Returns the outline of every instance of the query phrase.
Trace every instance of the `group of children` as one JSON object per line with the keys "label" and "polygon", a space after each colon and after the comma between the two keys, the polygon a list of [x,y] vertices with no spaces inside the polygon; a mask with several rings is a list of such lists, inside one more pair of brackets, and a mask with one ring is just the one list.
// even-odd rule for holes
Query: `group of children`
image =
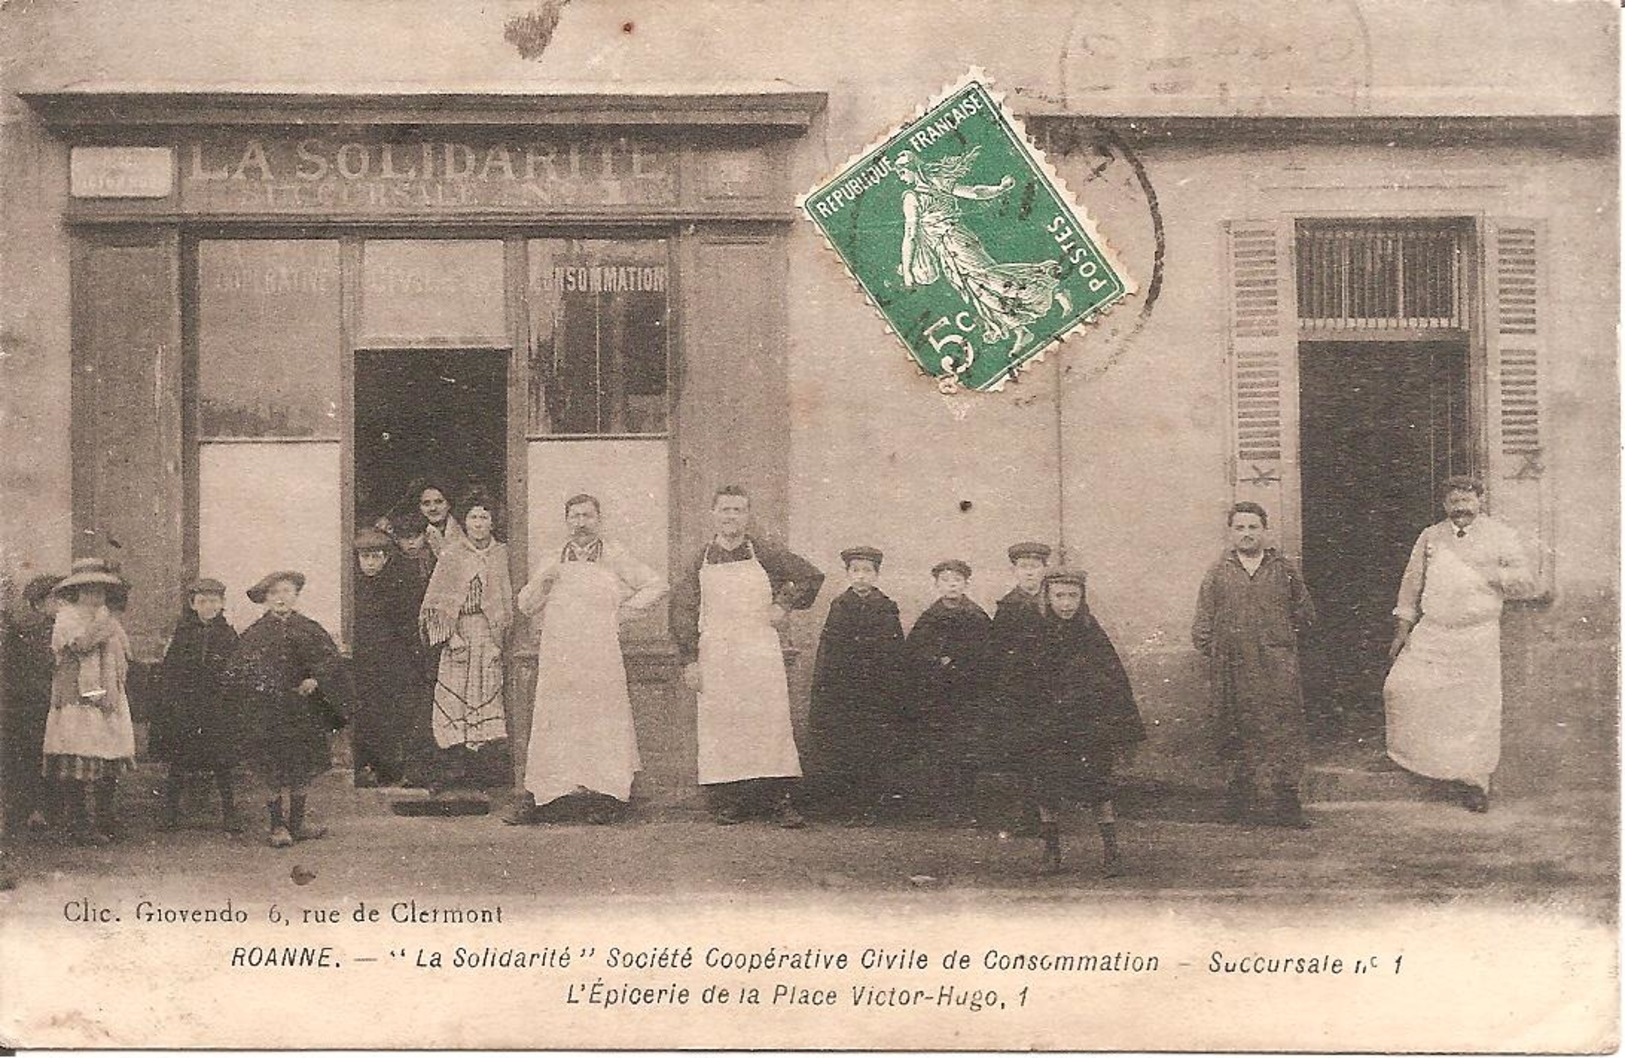
{"label": "group of children", "polygon": [[[250,599],[265,606],[263,615],[239,635],[223,617],[225,586],[211,578],[194,581],[155,679],[149,750],[168,767],[161,827],[178,826],[183,790],[195,778],[211,778],[219,795],[223,826],[234,835],[245,828],[235,802],[234,771],[244,762],[265,786],[269,843],[278,848],[325,834],[306,817],[306,787],[331,765],[329,735],[344,723],[349,681],[338,648],[323,627],[296,611],[305,577],[296,571],[277,571],[246,591]],[[122,836],[117,809],[118,779],[135,765],[136,745],[130,702],[131,646],[118,616],[128,603],[129,586],[113,563],[91,557],[76,561],[67,578],[37,577],[24,589],[24,611],[7,614],[8,786],[22,791],[21,801],[9,805],[30,829],[59,824],[81,844],[106,845]]]}
{"label": "group of children", "polygon": [[945,823],[970,823],[975,811],[978,774],[1015,776],[1037,816],[1045,873],[1062,869],[1058,808],[1068,802],[1094,806],[1103,846],[1103,868],[1111,876],[1121,871],[1112,794],[1114,759],[1145,735],[1126,672],[1109,639],[1086,605],[1086,578],[1080,571],[1048,567],[1049,546],[1025,541],[1008,550],[1016,582],[991,617],[966,594],[973,570],[958,558],[940,562],[931,570],[939,597],[903,635],[897,607],[876,585],[884,554],[871,547],[853,547],[841,553],[851,585],[830,606],[815,662],[810,720],[813,754],[808,794],[821,814],[859,825],[873,822],[880,807],[909,789]]}
{"label": "group of children", "polygon": [[[1023,542],[1008,549],[1017,582],[990,617],[967,593],[972,570],[957,558],[940,562],[931,570],[939,597],[904,635],[896,604],[876,585],[884,555],[866,546],[842,552],[851,586],[830,605],[815,663],[810,723],[813,741],[807,793],[822,816],[867,824],[907,789],[945,823],[973,821],[978,774],[999,773],[1017,778],[1036,812],[1045,871],[1061,869],[1058,806],[1069,801],[1095,806],[1108,874],[1120,870],[1111,792],[1114,757],[1145,736],[1126,673],[1110,641],[1088,609],[1082,572],[1048,568],[1049,547]],[[223,615],[226,586],[213,579],[194,580],[151,689],[150,753],[169,766],[160,825],[175,828],[188,782],[212,779],[227,832],[242,833],[233,777],[242,763],[264,788],[268,842],[278,848],[323,836],[307,815],[307,786],[331,766],[330,735],[347,722],[359,698],[417,701],[421,676],[414,616],[414,581],[382,576],[393,542],[369,529],[358,538],[357,635],[354,660],[346,665],[328,632],[296,609],[306,578],[296,570],[274,571],[246,592],[265,612],[239,636]],[[7,622],[8,698],[42,702],[44,709],[22,709],[7,744],[26,747],[7,768],[26,768],[27,742],[37,738],[34,768],[60,797],[27,805],[31,826],[54,813],[80,842],[103,845],[119,836],[115,801],[118,776],[133,767],[136,749],[128,692],[130,645],[118,618],[130,590],[114,565],[85,558],[66,579],[38,578],[22,593],[28,609]],[[399,782],[420,717],[361,709],[356,741],[358,770],[384,783]],[[48,685],[21,686],[43,670],[51,673]]]}

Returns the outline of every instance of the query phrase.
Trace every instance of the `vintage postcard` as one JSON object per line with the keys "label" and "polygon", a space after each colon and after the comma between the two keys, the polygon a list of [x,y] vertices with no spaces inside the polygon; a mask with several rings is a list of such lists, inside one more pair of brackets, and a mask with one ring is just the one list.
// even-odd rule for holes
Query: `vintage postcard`
{"label": "vintage postcard", "polygon": [[609,0],[14,0],[0,5],[0,676],[0,1047],[13,1048],[841,1049],[1607,1053],[1619,1045],[1619,9],[1603,0],[923,3]]}

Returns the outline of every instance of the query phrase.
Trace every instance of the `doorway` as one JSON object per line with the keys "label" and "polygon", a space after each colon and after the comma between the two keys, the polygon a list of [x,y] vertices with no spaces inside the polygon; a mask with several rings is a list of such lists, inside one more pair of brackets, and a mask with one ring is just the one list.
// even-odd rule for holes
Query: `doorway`
{"label": "doorway", "polygon": [[492,349],[408,349],[356,351],[355,358],[355,524],[368,526],[381,515],[409,522],[417,517],[417,497],[426,482],[440,482],[453,500],[471,485],[481,485],[502,503],[506,480],[508,351]]}
{"label": "doorway", "polygon": [[1398,585],[1417,534],[1439,517],[1437,491],[1446,476],[1472,472],[1467,345],[1463,341],[1304,341],[1299,347],[1303,570],[1320,618],[1303,651],[1303,681],[1312,724],[1323,742],[1377,737],[1383,725],[1382,693]]}

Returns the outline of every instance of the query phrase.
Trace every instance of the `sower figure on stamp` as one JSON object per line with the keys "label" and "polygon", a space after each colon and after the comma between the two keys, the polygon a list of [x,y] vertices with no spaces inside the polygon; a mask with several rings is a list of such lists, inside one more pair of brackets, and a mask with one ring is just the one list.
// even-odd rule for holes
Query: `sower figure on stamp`
{"label": "sower figure on stamp", "polygon": [[1403,768],[1426,777],[1460,784],[1465,806],[1476,813],[1488,811],[1490,779],[1500,760],[1501,696],[1500,620],[1504,598],[1530,597],[1538,589],[1526,555],[1515,531],[1481,513],[1482,485],[1472,478],[1458,476],[1446,480],[1443,505],[1448,518],[1425,529],[1416,541],[1401,582],[1395,614],[1397,630],[1389,653],[1394,662],[1384,686],[1388,755]]}
{"label": "sower figure on stamp", "polygon": [[1026,742],[1023,763],[1039,819],[1039,833],[1044,843],[1040,869],[1045,874],[1063,870],[1058,809],[1069,802],[1093,807],[1103,846],[1103,872],[1110,877],[1122,873],[1113,799],[1116,757],[1146,737],[1128,676],[1111,641],[1086,604],[1086,574],[1079,570],[1056,569],[1046,572],[1042,582],[1046,610],[1033,659],[1037,693],[1026,699],[1024,713],[1016,719]]}
{"label": "sower figure on stamp", "polygon": [[715,533],[675,587],[670,609],[672,633],[685,666],[684,683],[697,692],[698,780],[709,791],[714,819],[722,825],[737,823],[751,813],[773,812],[781,825],[793,828],[804,824],[792,803],[792,787],[802,772],[791,721],[787,680],[779,631],[791,611],[810,607],[821,588],[825,575],[802,557],[749,535],[750,501],[743,487],[725,486],[714,495],[712,517]]}
{"label": "sower figure on stamp", "polygon": [[331,735],[345,724],[345,707],[352,699],[344,664],[336,645],[321,624],[297,612],[298,598],[306,582],[305,574],[292,570],[272,572],[246,592],[251,601],[266,607],[265,612],[241,635],[229,682],[242,709],[247,727],[245,742],[250,763],[269,795],[266,805],[270,846],[280,848],[325,836],[327,828],[311,824],[306,816],[308,784],[331,767]]}
{"label": "sower figure on stamp", "polygon": [[990,683],[992,621],[979,604],[965,594],[972,568],[960,559],[938,561],[931,571],[940,597],[918,617],[906,638],[910,664],[910,709],[914,723],[918,761],[927,786],[933,816],[954,825],[974,822],[974,800],[977,760],[995,733],[978,729]]}
{"label": "sower figure on stamp", "polygon": [[1200,589],[1192,631],[1193,644],[1208,660],[1212,703],[1221,733],[1221,753],[1229,768],[1225,814],[1232,823],[1255,819],[1256,797],[1267,790],[1272,798],[1270,810],[1256,819],[1274,825],[1303,828],[1309,825],[1302,811],[1299,789],[1307,758],[1306,718],[1299,676],[1298,639],[1315,622],[1315,610],[1301,572],[1287,559],[1262,543],[1268,515],[1258,503],[1236,503],[1227,514],[1231,545],[1208,571]]}
{"label": "sower figure on stamp", "polygon": [[621,546],[600,536],[601,503],[592,495],[580,494],[565,501],[564,514],[571,535],[556,559],[537,572],[518,594],[517,608],[539,622],[538,671],[522,793],[503,820],[511,824],[533,820],[536,808],[578,800],[591,823],[612,823],[624,817],[635,775],[641,768],[620,635],[620,625],[650,609],[668,591],[665,580]]}
{"label": "sower figure on stamp", "polygon": [[904,639],[897,604],[875,585],[884,555],[877,549],[860,545],[840,552],[851,583],[848,589],[832,601],[819,643],[813,674],[810,717],[815,802],[821,813],[856,826],[872,824],[885,797],[892,792],[902,738],[900,702],[904,664]]}
{"label": "sower figure on stamp", "polygon": [[237,650],[238,634],[223,615],[225,585],[217,580],[202,577],[188,585],[187,604],[173,632],[159,669],[160,692],[156,698],[149,739],[150,754],[168,765],[161,828],[178,828],[186,780],[204,774],[212,777],[220,800],[223,827],[230,834],[241,834],[244,828],[235,806],[233,771],[238,762],[242,727],[240,714],[226,695],[226,681]]}

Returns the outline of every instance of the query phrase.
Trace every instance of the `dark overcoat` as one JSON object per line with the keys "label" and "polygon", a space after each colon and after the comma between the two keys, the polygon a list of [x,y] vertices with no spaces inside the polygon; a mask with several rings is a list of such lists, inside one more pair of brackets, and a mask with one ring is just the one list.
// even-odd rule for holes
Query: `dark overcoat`
{"label": "dark overcoat", "polygon": [[1027,742],[1022,764],[1041,803],[1065,801],[1093,804],[1110,799],[1114,758],[1120,750],[1146,738],[1127,673],[1108,635],[1086,607],[1067,621],[1051,613],[1044,617],[1039,632],[1035,679],[1042,692],[1025,700],[1021,730]]}
{"label": "dark overcoat", "polygon": [[[282,619],[268,611],[242,634],[230,681],[247,723],[246,749],[256,769],[289,782],[307,782],[331,766],[330,735],[343,724],[346,708],[352,698],[343,661],[334,641],[320,624],[296,612]],[[316,679],[320,690],[309,696],[298,695],[297,688],[306,677]]]}
{"label": "dark overcoat", "polygon": [[982,717],[993,671],[992,634],[993,622],[979,604],[967,597],[954,605],[939,598],[916,621],[907,638],[911,690],[910,701],[920,747],[929,756],[967,763],[980,757],[978,744],[983,734]]}
{"label": "dark overcoat", "polygon": [[903,735],[901,706],[904,636],[896,603],[876,588],[864,595],[850,588],[833,600],[822,632],[814,664],[809,721],[814,765],[823,781],[839,786],[847,779],[858,785],[872,785],[878,773],[895,763]]}
{"label": "dark overcoat", "polygon": [[388,778],[397,778],[409,761],[424,750],[429,737],[431,699],[422,676],[424,657],[416,625],[422,590],[416,570],[404,556],[392,555],[382,571],[371,577],[358,573],[354,579],[354,638],[351,674],[355,693],[352,732],[357,766],[370,765]]}
{"label": "dark overcoat", "polygon": [[158,669],[151,719],[149,750],[152,756],[176,769],[195,771],[229,770],[239,761],[242,730],[240,711],[226,698],[224,688],[240,637],[222,614],[204,623],[190,607],[182,613]]}

